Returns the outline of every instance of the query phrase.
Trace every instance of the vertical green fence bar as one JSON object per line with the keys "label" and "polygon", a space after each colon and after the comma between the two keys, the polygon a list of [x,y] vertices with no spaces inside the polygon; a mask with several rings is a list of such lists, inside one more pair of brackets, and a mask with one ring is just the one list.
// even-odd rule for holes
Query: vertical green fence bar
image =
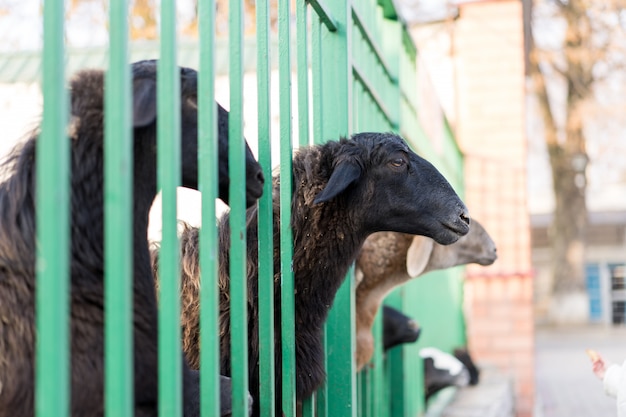
{"label": "vertical green fence bar", "polygon": [[107,417],[132,417],[134,408],[133,353],[133,252],[132,239],[133,205],[132,201],[133,189],[133,140],[131,124],[131,76],[128,61],[128,9],[126,0],[111,0],[110,5],[110,33],[109,56],[109,68],[106,76],[105,93],[105,141],[104,148],[105,178],[105,235],[104,239],[105,249],[105,412]]}
{"label": "vertical green fence bar", "polygon": [[247,312],[247,291],[245,197],[245,151],[243,130],[243,0],[231,0],[229,4],[230,100],[229,131],[229,166],[230,186],[229,190],[231,241],[230,266],[230,294],[231,308],[230,312],[231,336],[231,376],[233,380],[233,416],[247,416],[248,405]]}
{"label": "vertical green fence bar", "polygon": [[298,114],[298,130],[299,146],[304,146],[309,145],[309,107],[308,103],[309,97],[309,83],[308,44],[307,33],[308,29],[307,24],[307,3],[302,1],[296,2],[296,14],[297,58]]}
{"label": "vertical green fence bar", "polygon": [[292,268],[293,242],[292,231],[290,226],[291,212],[292,176],[292,131],[291,108],[291,71],[290,48],[290,0],[278,0],[279,78],[280,141],[280,237],[281,247],[280,251],[281,267],[281,306],[282,370],[282,409],[284,417],[295,417],[295,363],[294,276]]}
{"label": "vertical green fence bar", "polygon": [[[323,26],[321,19],[317,15],[312,15],[311,30],[311,72],[313,119],[312,118],[313,127],[312,131],[314,144],[320,144],[324,142],[322,123],[322,101],[321,96],[323,76],[324,72],[322,60],[322,31],[326,30]],[[315,395],[315,407],[316,417],[325,417],[328,415],[327,402],[327,393],[328,387],[325,382],[317,391]],[[326,351],[326,328],[325,325],[322,334],[324,351]],[[326,363],[326,357],[324,357],[324,367],[327,368]]]}
{"label": "vertical green fence bar", "polygon": [[[335,417],[356,416],[357,407],[356,400],[356,374],[354,362],[355,344],[354,337],[354,282],[352,270],[337,293],[327,321],[327,352],[327,369],[333,372],[327,372],[328,394],[328,415]],[[322,114],[325,136],[335,138],[348,135],[351,116],[350,54],[351,0],[326,4],[338,27],[335,32],[322,31],[322,59],[325,64],[325,73],[322,90]]]}
{"label": "vertical green fence bar", "polygon": [[372,358],[373,366],[370,372],[371,376],[370,384],[371,405],[372,408],[371,415],[383,417],[385,414],[383,408],[383,404],[386,397],[384,394],[384,356],[382,342],[383,329],[382,316],[382,305],[375,319],[373,330],[375,337],[374,342],[375,346],[373,360]]}
{"label": "vertical green fence bar", "polygon": [[[298,110],[298,129],[299,146],[305,146],[310,145],[309,128],[309,72],[308,51],[307,2],[296,2],[296,22],[297,50]],[[311,417],[315,416],[315,394],[309,398],[303,400],[302,411],[303,417]]]}
{"label": "vertical green fence bar", "polygon": [[44,2],[43,53],[43,120],[42,131],[37,143],[36,178],[37,213],[36,217],[38,250],[37,255],[36,321],[37,327],[35,405],[37,417],[60,417],[69,415],[70,389],[69,311],[70,207],[70,153],[66,130],[68,103],[65,78],[64,21],[64,2],[60,0],[48,0]]}
{"label": "vertical green fence bar", "polygon": [[356,372],[354,360],[355,346],[354,311],[354,290],[353,267],[337,294],[327,321],[328,386],[328,416],[356,417],[357,413],[356,382]]}
{"label": "vertical green fence bar", "polygon": [[160,254],[159,338],[159,415],[163,417],[174,417],[182,415],[182,393],[179,276],[179,249],[177,233],[176,206],[176,188],[180,184],[181,166],[180,127],[180,72],[176,64],[176,15],[175,0],[161,0],[161,33],[160,58],[158,62],[157,87],[157,115],[158,183],[162,193],[162,240]]}
{"label": "vertical green fence bar", "polygon": [[[296,2],[296,20],[297,54],[297,70],[298,114],[298,132],[299,146],[306,146],[310,144],[309,131],[309,73],[307,28],[307,3],[302,1]],[[303,400],[302,409],[302,417],[314,417],[315,413],[314,403],[315,399],[315,394],[309,398]]]}
{"label": "vertical green fence bar", "polygon": [[202,227],[199,232],[199,256],[201,277],[200,294],[200,363],[200,404],[202,417],[218,416],[220,412],[219,346],[215,339],[219,334],[218,314],[219,310],[218,275],[218,246],[217,227],[215,222],[216,212],[215,200],[217,196],[218,160],[218,147],[215,96],[215,0],[198,0],[199,40],[198,109],[198,183],[201,194]]}
{"label": "vertical green fence bar", "polygon": [[271,61],[270,38],[270,5],[268,0],[257,0],[256,6],[257,38],[258,140],[258,160],[263,170],[265,181],[263,195],[258,202],[258,246],[259,272],[258,276],[259,334],[259,368],[260,376],[259,380],[264,382],[260,385],[260,412],[262,417],[274,417],[276,412],[275,395],[275,352],[274,305],[273,222],[271,136],[270,66]]}

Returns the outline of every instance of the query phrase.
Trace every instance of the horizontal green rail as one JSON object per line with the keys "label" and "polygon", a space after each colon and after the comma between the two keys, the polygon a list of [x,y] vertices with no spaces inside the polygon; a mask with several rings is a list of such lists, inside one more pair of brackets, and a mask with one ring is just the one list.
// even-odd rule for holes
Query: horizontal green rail
{"label": "horizontal green rail", "polygon": [[396,118],[393,118],[391,113],[386,107],[383,100],[379,96],[379,94],[376,89],[373,88],[370,82],[366,79],[364,74],[359,68],[358,64],[353,62],[352,67],[352,73],[355,79],[360,83],[364,90],[370,97],[385,118],[394,129],[399,129],[399,123]]}
{"label": "horizontal green rail", "polygon": [[393,75],[386,60],[376,44],[374,40],[374,36],[370,32],[363,22],[356,8],[353,7],[351,13],[352,11],[352,18],[354,25],[358,28],[362,35],[364,40],[366,41],[370,48],[372,53],[376,56],[376,58],[380,65],[383,69],[384,73],[388,78],[391,83],[395,84],[398,82],[397,77]]}
{"label": "horizontal green rail", "polygon": [[330,12],[328,8],[327,8],[322,0],[307,0],[307,3],[309,3],[315,11],[319,17],[321,21],[327,28],[329,32],[337,32],[337,23]]}

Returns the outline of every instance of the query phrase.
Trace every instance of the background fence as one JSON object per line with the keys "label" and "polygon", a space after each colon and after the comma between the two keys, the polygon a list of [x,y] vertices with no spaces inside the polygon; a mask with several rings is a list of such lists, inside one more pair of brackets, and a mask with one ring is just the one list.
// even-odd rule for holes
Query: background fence
{"label": "background fence", "polygon": [[[254,17],[245,14],[243,1],[228,1],[228,42],[216,37],[215,2],[198,0],[198,42],[177,43],[175,0],[161,0],[159,45],[129,43],[127,19],[128,1],[110,1],[110,49],[68,54],[64,46],[64,1],[46,0],[44,7],[44,47],[41,66],[36,55],[9,55],[0,73],[19,79],[32,68],[44,76],[42,84],[44,103],[41,154],[59,156],[38,159],[41,219],[38,234],[41,245],[39,267],[37,408],[39,417],[68,415],[69,396],[67,302],[69,276],[67,232],[69,213],[58,202],[67,201],[67,142],[64,134],[67,117],[65,83],[70,72],[85,66],[108,67],[107,84],[106,275],[107,303],[107,410],[107,416],[132,415],[132,272],[130,223],[132,205],[131,174],[126,167],[131,159],[130,98],[128,63],[141,58],[159,58],[159,185],[163,194],[160,314],[160,415],[179,416],[181,403],[179,313],[177,290],[176,187],[180,182],[176,152],[179,127],[177,65],[199,68],[199,159],[203,219],[215,217],[215,117],[211,103],[227,71],[231,138],[243,138],[244,123],[251,129],[243,103],[256,100],[256,148],[267,179],[278,162],[282,178],[281,201],[289,201],[292,148],[327,141],[361,131],[397,131],[419,152],[436,165],[462,196],[462,156],[444,120],[441,138],[428,138],[418,119],[417,51],[404,25],[397,18],[391,0],[287,1],[257,0]],[[354,282],[350,276],[338,293],[326,326],[327,383],[304,407],[305,416],[414,416],[424,411],[420,346],[436,346],[448,351],[465,342],[460,268],[430,274],[395,291],[386,301],[417,319],[425,330],[419,343],[391,350],[385,359],[379,342],[372,366],[357,378],[354,363]],[[203,281],[202,415],[217,415],[218,382],[217,317],[215,278],[215,229],[205,220],[201,238]],[[245,199],[243,192],[243,140],[230,142],[231,154],[232,298],[232,321],[245,322]],[[295,415],[293,360],[293,344],[283,342],[283,364],[273,364],[271,287],[259,289],[262,347],[261,381],[272,381],[272,366],[283,366],[283,409],[287,416]],[[247,408],[246,326],[235,326],[242,331],[233,331],[234,415],[244,415]],[[289,226],[286,221],[281,230],[283,287],[282,302],[284,340],[293,340],[293,303]],[[271,194],[269,180],[259,204],[260,248],[271,248]],[[271,249],[262,258],[260,282],[272,283]],[[261,395],[263,415],[274,415],[271,389]],[[256,97],[244,93],[245,73],[255,72]],[[244,21],[255,20],[255,38],[245,38]],[[289,218],[289,204],[281,207],[282,218]],[[271,13],[278,13],[273,26]]]}

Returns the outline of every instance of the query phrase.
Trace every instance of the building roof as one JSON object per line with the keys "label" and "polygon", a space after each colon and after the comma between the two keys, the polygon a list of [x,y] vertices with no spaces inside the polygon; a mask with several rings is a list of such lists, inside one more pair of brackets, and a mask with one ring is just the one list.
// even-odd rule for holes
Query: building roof
{"label": "building roof", "polygon": [[[41,78],[42,63],[40,50],[30,51],[6,52],[0,53],[0,83],[38,83]],[[108,61],[108,48],[104,46],[71,48],[66,51],[67,58],[66,67],[67,74],[72,74],[81,69],[88,68],[106,68]],[[159,41],[136,41],[129,44],[130,56],[130,62],[146,59],[159,58]],[[199,58],[198,41],[181,41],[177,43],[178,63],[183,66],[198,68]],[[228,74],[228,43],[226,39],[217,39],[215,50],[215,70],[218,75]],[[244,40],[244,62],[246,70],[254,70],[256,66],[256,39],[252,38]],[[278,56],[277,41],[273,39],[272,45],[275,50],[272,54],[272,66],[275,68]]]}

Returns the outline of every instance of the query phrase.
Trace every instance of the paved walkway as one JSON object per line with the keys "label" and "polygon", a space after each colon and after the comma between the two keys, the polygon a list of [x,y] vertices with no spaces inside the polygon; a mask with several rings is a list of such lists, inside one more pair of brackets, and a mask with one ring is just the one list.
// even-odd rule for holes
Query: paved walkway
{"label": "paved walkway", "polygon": [[597,350],[606,360],[621,363],[626,359],[626,327],[594,326],[577,328],[555,328],[537,327],[535,345],[536,353],[535,371],[536,385],[536,409],[534,417],[616,417],[615,399],[605,395],[601,382],[592,374],[590,362],[584,351],[585,347]]}

